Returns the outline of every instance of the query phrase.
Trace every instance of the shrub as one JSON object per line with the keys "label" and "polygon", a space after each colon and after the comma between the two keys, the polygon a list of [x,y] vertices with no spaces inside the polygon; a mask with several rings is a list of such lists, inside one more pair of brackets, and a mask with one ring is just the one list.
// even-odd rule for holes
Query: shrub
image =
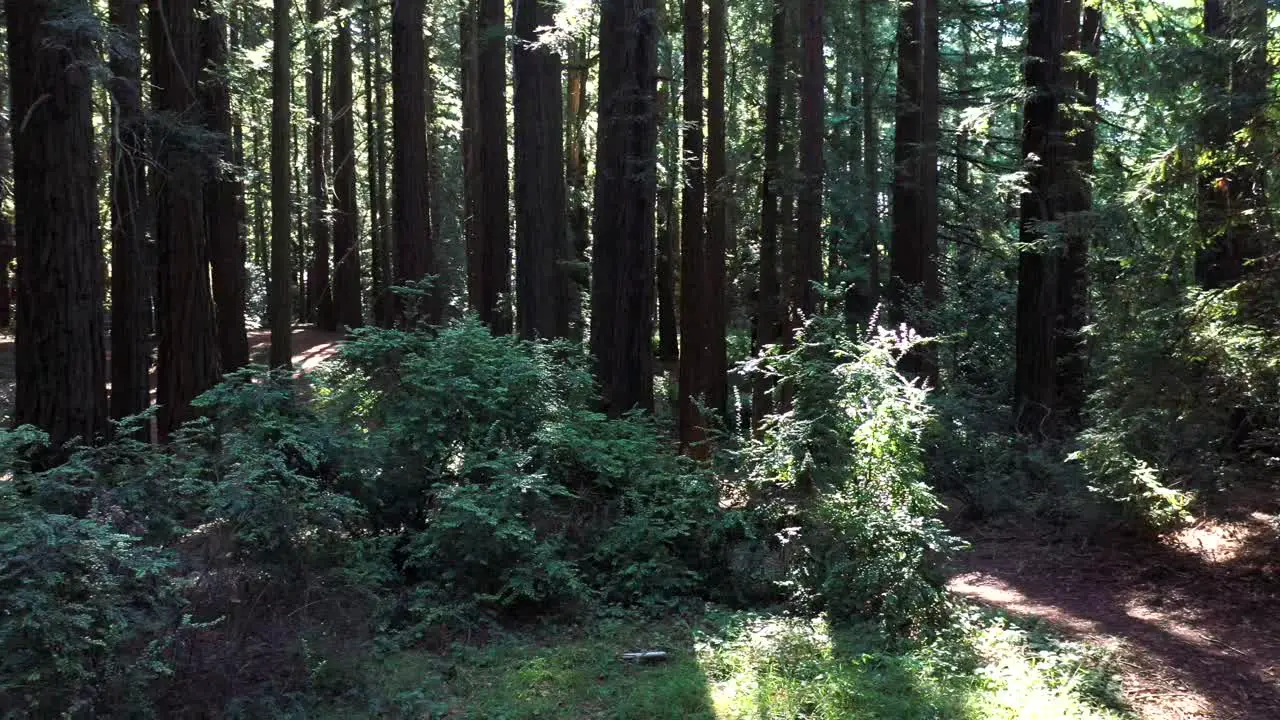
{"label": "shrub", "polygon": [[152,702],[151,683],[171,671],[162,654],[179,623],[180,602],[168,555],[97,520],[47,512],[15,489],[14,483],[0,482],[0,646],[6,650],[0,661],[0,708],[8,708],[5,717],[95,716],[120,712],[134,716],[145,715]]}
{"label": "shrub", "polygon": [[837,321],[820,318],[809,322],[792,350],[770,349],[759,363],[793,399],[791,409],[767,419],[760,437],[749,444],[743,455],[761,515],[782,541],[795,547],[789,552],[796,597],[841,617],[873,617],[889,625],[906,626],[929,622],[945,607],[945,596],[937,564],[959,545],[934,516],[942,506],[924,481],[922,434],[931,419],[924,388],[897,373],[896,362],[919,341],[911,332],[879,330],[864,343],[847,339]]}

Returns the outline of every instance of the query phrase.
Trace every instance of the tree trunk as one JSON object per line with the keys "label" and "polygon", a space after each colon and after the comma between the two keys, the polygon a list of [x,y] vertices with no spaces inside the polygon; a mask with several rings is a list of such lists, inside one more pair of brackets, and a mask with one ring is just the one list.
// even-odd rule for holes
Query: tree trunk
{"label": "tree trunk", "polygon": [[387,252],[384,226],[386,219],[381,213],[378,178],[380,170],[381,155],[380,151],[383,141],[380,112],[375,107],[374,85],[382,85],[380,51],[381,43],[380,38],[381,28],[379,11],[375,3],[366,10],[363,59],[366,144],[368,174],[367,178],[372,282],[371,296],[374,324],[383,327],[387,326],[383,297],[388,284],[389,274],[384,272],[384,257]]}
{"label": "tree trunk", "polygon": [[[939,303],[940,289],[937,265],[937,230],[938,54],[937,0],[922,0],[902,6],[898,35],[898,90],[895,137],[895,179],[893,193],[893,240],[890,256],[891,275],[889,288],[894,323],[907,323],[923,335],[930,331],[930,316]],[[937,367],[933,352],[918,348],[901,359],[902,372],[937,383]]]}
{"label": "tree trunk", "polygon": [[65,19],[62,12],[92,13],[88,0],[70,3],[47,0],[6,1],[11,92],[15,222],[18,264],[15,369],[16,382],[14,425],[33,424],[48,433],[55,452],[74,438],[95,442],[107,432],[101,236],[99,232],[92,120],[92,67],[96,59],[91,32],[78,32]]}
{"label": "tree trunk", "polygon": [[1022,196],[1019,239],[1025,249],[1019,255],[1015,342],[1015,406],[1017,430],[1034,435],[1053,435],[1059,422],[1057,407],[1055,330],[1057,315],[1057,291],[1061,250],[1040,247],[1046,238],[1045,224],[1058,218],[1064,205],[1062,181],[1065,163],[1064,132],[1060,126],[1059,93],[1062,86],[1063,0],[1031,0],[1024,77],[1029,96],[1024,106],[1022,156],[1027,159],[1028,191]]}
{"label": "tree trunk", "polygon": [[872,0],[862,0],[859,4],[859,30],[861,58],[861,87],[863,183],[862,208],[865,217],[866,229],[862,239],[862,255],[867,265],[867,281],[856,312],[859,320],[869,322],[880,301],[881,284],[880,271],[881,261],[879,249],[880,219],[879,193],[880,183],[880,147],[878,119],[875,114],[875,85],[872,79],[875,73],[874,35],[870,25],[868,6]]}
{"label": "tree trunk", "polygon": [[728,177],[726,129],[727,0],[708,0],[707,123],[707,212],[705,282],[708,324],[705,331],[707,379],[705,389],[707,407],[727,421],[728,403],[728,365],[726,336],[728,320],[726,261],[731,251],[729,244],[729,206],[731,190]]}
{"label": "tree trunk", "polygon": [[519,333],[525,339],[567,338],[569,334],[571,285],[566,271],[570,255],[565,194],[565,166],[563,154],[563,94],[561,82],[562,62],[553,48],[541,45],[538,29],[554,25],[554,9],[541,0],[514,0],[514,27],[517,43],[513,51],[515,131],[515,195],[517,226],[517,306]]}
{"label": "tree trunk", "polygon": [[473,200],[476,208],[474,247],[469,260],[479,266],[472,273],[473,284],[469,289],[470,304],[482,321],[495,333],[506,334],[512,331],[510,299],[510,257],[511,253],[506,114],[505,14],[503,0],[477,0],[475,88],[477,92],[475,107],[477,113],[475,157],[478,192]]}
{"label": "tree trunk", "polygon": [[246,271],[246,245],[241,231],[240,182],[236,174],[232,132],[231,96],[226,80],[228,58],[227,23],[225,16],[206,8],[206,16],[202,21],[204,77],[200,88],[206,121],[218,144],[219,163],[204,190],[205,231],[209,248],[217,340],[223,371],[231,371],[249,365],[249,348],[246,330],[247,276]]}
{"label": "tree trunk", "polygon": [[[658,335],[658,358],[665,363],[675,363],[679,357],[679,344],[677,298],[677,268],[680,228],[676,202],[677,188],[681,181],[679,167],[680,121],[675,112],[678,106],[675,82],[674,51],[670,42],[661,43],[661,79],[657,98],[665,177],[657,196],[658,210],[656,273]],[[670,33],[666,1],[662,0],[662,9],[664,32]]]}
{"label": "tree trunk", "polygon": [[[423,281],[433,271],[433,243],[429,215],[428,160],[426,116],[426,56],[423,26],[424,0],[398,0],[393,7],[392,24],[392,85],[395,101],[393,105],[393,162],[392,179],[394,238],[397,262],[395,269],[397,284]],[[440,322],[442,309],[439,290],[433,286],[421,302],[398,302],[398,315],[403,325],[418,318],[434,325]]]}
{"label": "tree trunk", "polygon": [[271,179],[271,251],[269,301],[271,320],[270,366],[274,368],[290,369],[292,360],[290,295],[293,274],[291,238],[291,135],[291,24],[289,0],[274,0],[273,39],[273,58],[270,173]]}
{"label": "tree trunk", "polygon": [[306,43],[309,62],[307,91],[308,117],[309,198],[308,221],[312,244],[312,263],[306,286],[306,315],[322,329],[331,331],[337,329],[337,319],[334,307],[330,250],[331,231],[326,172],[326,160],[328,122],[325,113],[324,81],[325,71],[325,52],[320,40],[321,24],[325,20],[324,0],[308,0],[308,26]]}
{"label": "tree trunk", "polygon": [[704,403],[709,386],[709,354],[706,341],[710,323],[709,295],[707,284],[707,248],[705,244],[706,217],[704,213],[705,195],[704,154],[704,37],[702,0],[683,0],[683,124],[682,165],[684,172],[682,200],[680,295],[679,434],[682,445],[687,447],[705,440],[705,422],[697,405]]}
{"label": "tree trunk", "polygon": [[357,184],[353,75],[352,36],[350,15],[345,12],[349,0],[340,0],[338,8],[341,12],[333,48],[333,77],[331,88],[332,141],[335,203],[333,232],[334,276],[332,298],[337,325],[353,329],[363,325]]}
{"label": "tree trunk", "polygon": [[382,40],[381,12],[374,5],[374,49],[373,66],[376,79],[374,86],[376,128],[374,136],[376,140],[376,186],[371,203],[377,207],[377,214],[380,220],[381,255],[376,262],[377,271],[383,279],[382,292],[375,298],[375,314],[381,327],[392,327],[395,317],[395,303],[389,288],[397,281],[393,267],[396,254],[396,227],[390,212],[388,182],[389,161],[387,155],[386,83],[382,62],[383,47]]}
{"label": "tree trunk", "polygon": [[799,184],[796,202],[796,251],[792,282],[793,306],[798,315],[797,320],[813,316],[819,309],[818,285],[822,280],[822,251],[823,185],[824,163],[823,157],[825,73],[824,42],[824,0],[804,0],[802,5],[801,34],[802,57],[799,108]]}
{"label": "tree trunk", "polygon": [[[159,339],[158,370],[159,436],[166,439],[182,422],[192,417],[191,401],[219,380],[219,368],[205,231],[203,186],[212,171],[205,149],[184,139],[187,133],[170,131],[159,138],[153,151],[164,182],[158,183],[156,229],[158,255]],[[153,108],[168,123],[188,129],[205,129],[197,95],[202,57],[201,29],[195,1],[153,0],[150,8]]]}
{"label": "tree trunk", "polygon": [[[6,202],[12,185],[11,179],[12,161],[10,138],[10,126],[8,113],[0,112],[0,329],[9,329],[12,321],[12,291],[10,268],[16,250],[11,218],[6,209]],[[0,108],[9,108],[9,69],[7,63],[0,63]],[[133,34],[135,44],[138,33],[136,27]]]}
{"label": "tree trunk", "polygon": [[[1070,150],[1063,224],[1064,251],[1059,272],[1058,299],[1057,372],[1058,409],[1063,423],[1070,427],[1079,426],[1084,408],[1087,386],[1088,355],[1084,330],[1088,320],[1088,295],[1089,283],[1087,271],[1092,202],[1091,182],[1096,142],[1095,111],[1098,94],[1098,74],[1088,68],[1077,68],[1068,79],[1076,97],[1072,101],[1075,106],[1062,121],[1074,143]],[[1066,0],[1067,22],[1072,25],[1065,43],[1068,51],[1076,51],[1097,62],[1102,28],[1100,10],[1092,3],[1082,9],[1080,0]]]}
{"label": "tree trunk", "polygon": [[109,88],[112,97],[111,198],[111,384],[111,418],[120,419],[140,413],[150,405],[149,382],[150,354],[147,339],[147,276],[143,253],[144,222],[143,218],[146,187],[144,148],[145,132],[141,94],[141,0],[111,0],[108,19],[117,37],[116,44],[109,46],[110,79]]}
{"label": "tree trunk", "polygon": [[591,343],[605,411],[616,416],[635,408],[653,409],[652,314],[656,176],[656,148],[657,16],[655,0],[602,0],[600,24],[600,69],[594,229],[595,247],[592,253],[592,308]]}
{"label": "tree trunk", "polygon": [[[779,213],[778,185],[780,180],[780,169],[782,130],[782,93],[789,45],[786,0],[774,0],[770,36],[770,58],[767,70],[764,136],[764,166],[760,192],[761,209],[755,350],[757,354],[769,345],[776,344],[782,336],[783,317],[778,251]],[[771,393],[773,384],[769,378],[757,377],[753,389],[753,427],[758,430],[773,408]]]}

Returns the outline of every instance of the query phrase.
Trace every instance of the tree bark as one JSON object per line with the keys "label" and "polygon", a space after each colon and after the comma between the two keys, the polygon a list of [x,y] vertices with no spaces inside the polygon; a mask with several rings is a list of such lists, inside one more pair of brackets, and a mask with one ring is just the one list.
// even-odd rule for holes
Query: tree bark
{"label": "tree bark", "polygon": [[332,142],[335,201],[333,231],[334,275],[332,298],[335,320],[338,325],[349,329],[363,326],[357,185],[357,164],[355,138],[355,103],[353,81],[352,33],[350,15],[345,12],[350,0],[339,0],[337,9],[341,11],[333,47],[333,74],[330,93],[331,98]]}
{"label": "tree bark", "polygon": [[226,77],[229,52],[226,17],[206,7],[202,25],[203,47],[203,73],[201,91],[206,123],[216,137],[218,164],[204,190],[205,229],[209,250],[217,340],[223,371],[231,371],[249,365],[249,347],[246,329],[247,278],[246,269],[246,243],[241,231],[240,182],[236,174],[234,151],[232,144],[232,118],[231,97]]}
{"label": "tree bark", "polygon": [[270,172],[271,180],[271,251],[269,301],[271,320],[271,340],[269,360],[271,367],[287,369],[292,365],[290,294],[293,271],[292,257],[291,179],[290,143],[291,137],[291,21],[289,0],[274,0],[273,35],[273,56]]}
{"label": "tree bark", "polygon": [[212,172],[206,150],[183,137],[193,128],[205,128],[197,90],[200,81],[202,36],[195,0],[153,0],[150,8],[153,108],[167,125],[156,139],[155,156],[163,181],[156,192],[156,232],[158,256],[159,338],[157,399],[161,405],[158,428],[163,440],[185,420],[192,418],[191,401],[218,381],[219,365],[205,231],[203,185]]}
{"label": "tree bark", "polygon": [[824,161],[823,157],[825,74],[824,41],[824,0],[803,0],[800,30],[802,57],[799,106],[799,184],[796,201],[796,251],[792,282],[793,302],[797,322],[816,314],[819,308],[818,284],[822,282],[822,237]]}
{"label": "tree bark", "polygon": [[652,313],[656,177],[656,148],[657,16],[655,0],[602,0],[600,24],[600,68],[594,228],[595,247],[592,253],[592,315],[590,347],[593,353],[605,411],[614,417],[636,408],[653,410]]}
{"label": "tree bark", "polygon": [[48,433],[55,452],[76,437],[91,443],[107,433],[101,236],[98,231],[91,69],[95,59],[92,33],[77,30],[65,14],[78,12],[91,17],[92,9],[87,0],[71,3],[46,0],[6,1],[11,92],[15,222],[18,266],[17,283],[18,294],[15,351],[16,394],[14,413],[15,425],[33,424]]}
{"label": "tree bark", "polygon": [[312,262],[306,285],[306,315],[322,329],[332,331],[337,328],[332,286],[330,218],[326,172],[326,159],[328,122],[325,113],[324,79],[326,66],[324,48],[320,38],[321,24],[325,18],[324,0],[308,0],[308,23],[306,44],[309,61],[307,92],[308,114],[308,155],[310,171],[308,182],[308,222],[312,244]]}
{"label": "tree bark", "polygon": [[[1067,79],[1075,96],[1071,101],[1074,106],[1063,120],[1071,139],[1063,227],[1064,253],[1061,260],[1058,293],[1057,376],[1058,408],[1063,424],[1069,427],[1079,427],[1087,394],[1088,354],[1084,329],[1088,321],[1088,302],[1089,280],[1087,272],[1092,203],[1091,180],[1093,173],[1096,134],[1095,130],[1098,83],[1097,73],[1087,68],[1076,68]],[[1082,7],[1080,0],[1066,0],[1064,6],[1071,28],[1065,41],[1066,47],[1096,61],[1098,57],[1102,27],[1100,10],[1091,3]]]}
{"label": "tree bark", "polygon": [[[16,250],[11,217],[5,209],[11,187],[12,153],[10,141],[10,124],[8,114],[0,111],[0,329],[8,329],[12,322],[12,289],[10,269]],[[0,106],[8,108],[9,90],[9,68],[7,63],[0,63]],[[138,32],[136,27],[133,35],[137,38]]]}
{"label": "tree bark", "polygon": [[1029,96],[1024,106],[1022,154],[1027,163],[1028,191],[1022,195],[1019,238],[1025,249],[1019,255],[1015,342],[1015,399],[1016,427],[1020,432],[1040,436],[1054,434],[1061,419],[1057,414],[1056,355],[1055,337],[1061,248],[1044,248],[1046,240],[1045,224],[1059,218],[1064,205],[1063,179],[1066,156],[1059,104],[1063,78],[1063,0],[1032,0],[1029,6],[1029,19],[1024,77]]}
{"label": "tree bark", "polygon": [[[677,267],[679,248],[680,226],[676,203],[677,187],[681,181],[679,166],[680,138],[680,120],[676,113],[678,106],[675,81],[674,50],[671,42],[661,43],[660,82],[657,99],[662,150],[662,165],[666,171],[657,198],[658,210],[656,272],[656,292],[658,331],[658,359],[666,363],[676,363],[679,357],[679,336],[677,302]],[[660,7],[664,32],[671,36],[671,23],[666,10],[667,2],[663,1]]]}
{"label": "tree bark", "polygon": [[[395,101],[393,105],[393,158],[392,181],[394,236],[396,259],[395,273],[397,284],[422,281],[432,272],[434,263],[432,231],[429,214],[428,161],[426,115],[426,55],[423,28],[424,0],[396,0],[392,14],[392,85]],[[440,322],[442,309],[437,288],[431,287],[421,302],[401,301],[398,305],[398,315],[403,325],[417,318],[435,325]]]}
{"label": "tree bark", "polygon": [[704,110],[704,17],[702,0],[683,0],[683,122],[682,165],[684,173],[682,203],[680,294],[679,435],[682,446],[689,448],[705,440],[705,422],[697,405],[705,402],[710,385],[709,350],[706,342],[710,327],[710,295],[708,287],[708,249],[705,244]]}
{"label": "tree bark", "polygon": [[475,107],[477,113],[475,159],[479,186],[474,202],[476,208],[474,246],[468,260],[478,266],[471,274],[473,283],[469,288],[470,304],[485,324],[496,334],[508,334],[512,331],[510,274],[511,252],[506,113],[505,17],[503,0],[477,0],[475,86],[477,93]]}
{"label": "tree bark", "polygon": [[567,272],[570,257],[565,192],[562,69],[561,57],[549,46],[540,45],[539,29],[554,24],[554,9],[542,0],[514,0],[514,27],[517,45],[513,48],[515,136],[515,196],[517,227],[517,309],[519,332],[524,339],[568,338],[570,327],[572,289]]}
{"label": "tree bark", "polygon": [[[921,0],[902,6],[898,31],[898,90],[895,137],[895,179],[893,193],[893,242],[890,254],[891,277],[890,281],[891,307],[895,323],[907,323],[923,335],[930,332],[929,317],[940,301],[940,287],[937,265],[937,239],[938,45],[937,0]],[[937,364],[932,352],[919,347],[901,359],[901,371],[937,384]]]}
{"label": "tree bark", "polygon": [[[780,181],[782,126],[782,94],[787,62],[788,36],[788,16],[786,0],[774,0],[770,36],[770,58],[767,70],[764,136],[764,166],[760,192],[761,204],[755,350],[757,354],[766,347],[777,343],[782,338],[783,316],[778,250],[779,212],[778,185]],[[759,376],[752,387],[753,428],[759,429],[763,420],[773,411],[772,392],[773,384],[769,378]]]}
{"label": "tree bark", "polygon": [[869,322],[880,301],[881,283],[881,261],[879,248],[880,222],[879,192],[880,184],[880,165],[879,127],[875,112],[874,49],[875,36],[871,29],[868,7],[872,0],[862,0],[859,4],[859,35],[861,58],[861,88],[863,184],[862,193],[862,210],[865,217],[866,227],[862,240],[861,254],[867,265],[867,282],[859,297],[859,302],[855,311],[859,320]]}
{"label": "tree bark", "polygon": [[727,0],[708,0],[707,59],[707,212],[705,282],[708,324],[705,333],[707,353],[707,374],[705,401],[707,407],[727,421],[728,403],[728,365],[726,336],[728,320],[726,261],[731,251],[729,241],[729,206],[731,190],[728,174],[726,128]]}
{"label": "tree bark", "polygon": [[381,87],[380,34],[381,30],[379,10],[376,4],[371,4],[366,11],[364,31],[365,40],[363,58],[366,147],[368,174],[367,178],[372,282],[371,295],[374,324],[385,328],[387,324],[383,298],[388,284],[389,276],[384,267],[384,257],[387,252],[384,226],[386,219],[381,211],[379,175],[381,158],[380,149],[384,140],[382,133],[380,112],[375,107],[375,85]]}
{"label": "tree bark", "polygon": [[141,0],[111,0],[108,19],[117,37],[117,43],[109,46],[110,90],[112,100],[111,195],[111,374],[110,413],[112,418],[120,419],[140,413],[150,405],[149,382],[150,356],[147,338],[147,275],[143,252],[145,195],[146,191],[145,154],[145,132],[141,93]]}
{"label": "tree bark", "polygon": [[376,261],[376,270],[383,279],[382,290],[375,298],[375,314],[381,327],[392,327],[395,317],[395,303],[390,292],[391,285],[395,283],[394,259],[396,255],[396,227],[390,213],[388,182],[387,132],[386,93],[385,73],[382,63],[382,36],[381,15],[375,4],[373,11],[374,42],[373,68],[376,79],[374,86],[376,128],[374,136],[376,140],[376,186],[371,204],[376,206],[380,224],[381,255]]}

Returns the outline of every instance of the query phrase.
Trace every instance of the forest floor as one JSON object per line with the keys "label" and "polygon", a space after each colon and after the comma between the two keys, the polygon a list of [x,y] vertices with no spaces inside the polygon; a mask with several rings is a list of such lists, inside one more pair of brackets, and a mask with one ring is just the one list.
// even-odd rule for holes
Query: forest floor
{"label": "forest floor", "polygon": [[973,549],[961,557],[949,587],[959,595],[1028,620],[1041,620],[1077,639],[1109,650],[1126,699],[1141,718],[1160,720],[1280,719],[1280,544],[1276,541],[1280,509],[1275,492],[1243,491],[1228,496],[1218,510],[1192,526],[1157,540],[1120,536],[1084,544],[1033,532],[972,528],[965,534]]}

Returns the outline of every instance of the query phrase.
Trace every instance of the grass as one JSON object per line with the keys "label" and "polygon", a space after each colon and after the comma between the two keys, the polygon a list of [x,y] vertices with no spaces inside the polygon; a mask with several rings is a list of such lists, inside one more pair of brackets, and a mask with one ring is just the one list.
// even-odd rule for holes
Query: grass
{"label": "grass", "polygon": [[[362,684],[328,707],[321,717],[478,718],[497,720],[530,720],[547,718],[755,720],[759,719],[884,720],[985,719],[1032,720],[1067,719],[1112,720],[1130,717],[1119,706],[1114,682],[1097,656],[1081,646],[1060,642],[1042,633],[1024,631],[995,615],[967,612],[944,637],[927,642],[890,639],[868,628],[833,629],[823,620],[748,613],[712,611],[696,619],[672,618],[656,623],[633,620],[599,621],[585,628],[540,631],[489,642],[483,646],[459,646],[444,654],[397,650],[364,665]],[[622,652],[650,649],[667,650],[668,661],[636,665],[619,659]]]}

